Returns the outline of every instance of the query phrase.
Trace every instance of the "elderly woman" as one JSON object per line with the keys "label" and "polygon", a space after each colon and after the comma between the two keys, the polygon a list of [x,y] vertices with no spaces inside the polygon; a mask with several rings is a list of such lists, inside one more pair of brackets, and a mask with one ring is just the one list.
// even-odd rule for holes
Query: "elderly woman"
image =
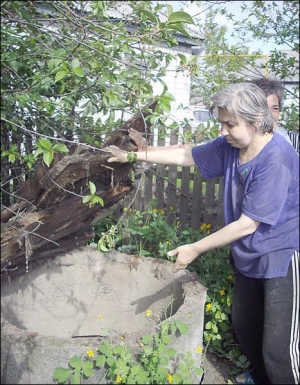
{"label": "elderly woman", "polygon": [[221,125],[221,136],[207,143],[195,147],[173,149],[161,151],[137,152],[133,156],[115,147],[109,147],[112,155],[108,162],[127,162],[133,159],[147,162],[188,167],[196,165],[205,178],[224,176],[224,209],[225,227],[194,243],[182,245],[168,253],[169,257],[178,255],[172,272],[182,270],[198,256],[209,250],[229,244],[236,268],[232,316],[233,329],[243,351],[250,361],[253,368],[251,375],[256,384],[299,384],[299,157],[297,153],[285,139],[273,130],[273,118],[268,106],[266,98],[260,88],[250,83],[233,84],[213,96],[210,110],[217,118]]}

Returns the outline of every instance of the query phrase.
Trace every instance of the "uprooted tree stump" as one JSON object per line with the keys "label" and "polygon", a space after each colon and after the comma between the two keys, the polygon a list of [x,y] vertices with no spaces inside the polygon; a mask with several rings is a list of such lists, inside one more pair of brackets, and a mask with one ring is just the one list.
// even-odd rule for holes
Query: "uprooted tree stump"
{"label": "uprooted tree stump", "polygon": [[[50,168],[42,162],[38,165],[31,179],[23,183],[16,195],[18,197],[16,203],[1,213],[1,271],[17,269],[19,274],[25,272],[29,261],[30,265],[41,258],[49,258],[85,245],[87,241],[93,237],[92,223],[95,218],[103,218],[107,216],[109,208],[118,202],[134,189],[130,176],[131,164],[108,164],[107,159],[112,155],[102,149],[107,146],[114,145],[128,151],[137,149],[128,134],[128,128],[132,127],[141,133],[150,132],[150,122],[144,119],[156,107],[156,100],[145,107],[144,112],[137,114],[123,124],[111,134],[98,150],[79,145],[71,147],[69,155],[57,154]],[[100,196],[104,202],[103,207],[98,204],[90,207],[82,202],[82,197],[90,194],[88,181],[93,182],[96,187],[96,195]]]}

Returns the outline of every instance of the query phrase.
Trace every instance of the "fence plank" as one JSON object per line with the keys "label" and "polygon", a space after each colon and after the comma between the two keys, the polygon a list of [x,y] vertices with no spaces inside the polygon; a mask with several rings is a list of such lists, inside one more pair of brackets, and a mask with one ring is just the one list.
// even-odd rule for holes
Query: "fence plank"
{"label": "fence plank", "polygon": [[205,205],[204,222],[207,223],[212,224],[213,222],[214,207],[215,201],[215,182],[216,182],[215,178],[207,180],[206,181],[206,186],[205,201]]}
{"label": "fence plank", "polygon": [[179,218],[182,226],[190,224],[189,223],[189,216],[190,194],[190,187],[191,169],[188,167],[184,167],[182,168],[181,179],[181,192],[180,197],[179,214]]}
{"label": "fence plank", "polygon": [[201,216],[203,199],[202,188],[203,178],[201,174],[197,168],[195,166],[194,177],[193,182],[194,180],[192,195],[191,216],[191,227],[194,229],[198,229],[200,226],[201,220]]}
{"label": "fence plank", "polygon": [[224,226],[224,221],[223,202],[224,183],[224,177],[220,177],[218,181],[218,188],[219,186],[218,195],[217,214],[217,223],[216,221],[217,226],[222,227]]}
{"label": "fence plank", "polygon": [[144,182],[144,205],[143,210],[145,210],[149,209],[154,198],[153,194],[154,192],[154,185],[153,187],[154,179],[155,179],[152,171],[150,170],[152,169],[147,169],[146,173],[145,171]]}
{"label": "fence plank", "polygon": [[177,199],[176,195],[177,187],[176,189],[177,175],[177,166],[173,165],[169,166],[168,174],[167,193],[167,203],[168,223],[170,224],[174,223],[176,217],[175,216],[175,210],[177,207]]}

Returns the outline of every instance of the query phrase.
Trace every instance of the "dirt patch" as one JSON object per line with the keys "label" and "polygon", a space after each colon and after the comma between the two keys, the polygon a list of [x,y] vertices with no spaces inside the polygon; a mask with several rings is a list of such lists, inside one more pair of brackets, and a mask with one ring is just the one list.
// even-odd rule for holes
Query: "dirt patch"
{"label": "dirt patch", "polygon": [[228,360],[219,357],[212,353],[208,352],[205,357],[203,362],[204,374],[204,378],[202,383],[203,385],[222,384],[232,384],[234,383],[232,374],[233,366]]}

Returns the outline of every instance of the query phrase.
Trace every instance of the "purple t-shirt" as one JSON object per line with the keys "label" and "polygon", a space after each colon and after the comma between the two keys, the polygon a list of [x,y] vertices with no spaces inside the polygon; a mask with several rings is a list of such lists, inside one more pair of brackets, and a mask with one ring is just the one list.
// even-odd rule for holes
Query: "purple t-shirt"
{"label": "purple t-shirt", "polygon": [[261,222],[256,231],[252,234],[231,243],[230,245],[236,268],[246,276],[256,278],[267,278],[282,277],[286,275],[291,257],[295,250],[299,250],[299,156],[293,147],[281,135],[274,133],[272,140],[262,149],[256,157],[244,164],[239,164],[239,149],[233,147],[227,143],[225,137],[219,137],[207,143],[194,147],[192,153],[195,163],[203,176],[207,179],[215,177],[224,176],[224,213],[225,225],[238,220],[242,213],[251,218]]}

